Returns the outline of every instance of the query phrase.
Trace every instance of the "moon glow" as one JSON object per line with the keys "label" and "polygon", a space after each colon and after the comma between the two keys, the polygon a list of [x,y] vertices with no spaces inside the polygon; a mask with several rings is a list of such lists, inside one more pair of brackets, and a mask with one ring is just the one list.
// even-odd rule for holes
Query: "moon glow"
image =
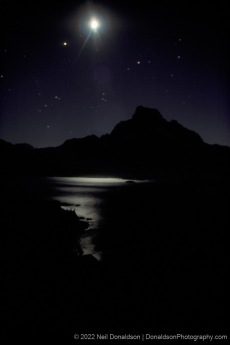
{"label": "moon glow", "polygon": [[91,29],[93,32],[97,32],[98,28],[100,27],[100,23],[99,22],[96,18],[92,18],[90,21],[89,25]]}

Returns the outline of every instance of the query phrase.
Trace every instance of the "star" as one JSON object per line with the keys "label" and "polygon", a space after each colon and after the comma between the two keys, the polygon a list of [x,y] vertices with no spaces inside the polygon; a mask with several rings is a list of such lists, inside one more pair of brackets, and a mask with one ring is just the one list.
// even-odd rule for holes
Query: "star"
{"label": "star", "polygon": [[105,92],[102,92],[102,94],[101,101],[105,103],[107,103],[107,98],[104,96],[106,96]]}
{"label": "star", "polygon": [[63,43],[63,46],[67,46],[68,44],[65,40]]}

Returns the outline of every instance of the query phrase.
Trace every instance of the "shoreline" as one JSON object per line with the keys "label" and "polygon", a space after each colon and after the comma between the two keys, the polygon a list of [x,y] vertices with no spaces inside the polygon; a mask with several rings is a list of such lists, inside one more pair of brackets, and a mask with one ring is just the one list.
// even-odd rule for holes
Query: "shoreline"
{"label": "shoreline", "polygon": [[48,201],[42,197],[36,200],[28,198],[20,199],[20,193],[7,199],[1,198],[0,216],[3,245],[5,250],[6,296],[8,305],[4,312],[6,316],[6,335],[16,331],[34,334],[41,332],[65,334],[67,338],[78,332],[107,333],[121,332],[135,334],[135,330],[150,334],[154,328],[157,332],[174,331],[201,332],[211,330],[217,334],[226,333],[227,313],[224,308],[228,292],[225,293],[225,277],[227,277],[227,243],[229,224],[228,208],[225,200],[230,191],[224,187],[206,185],[160,184],[129,184],[123,189],[112,189],[106,196],[106,204],[103,210],[104,223],[100,231],[100,244],[103,249],[103,259],[100,263],[90,255],[77,255],[75,242],[84,233],[88,224],[81,221],[74,212],[62,210],[57,201]]}

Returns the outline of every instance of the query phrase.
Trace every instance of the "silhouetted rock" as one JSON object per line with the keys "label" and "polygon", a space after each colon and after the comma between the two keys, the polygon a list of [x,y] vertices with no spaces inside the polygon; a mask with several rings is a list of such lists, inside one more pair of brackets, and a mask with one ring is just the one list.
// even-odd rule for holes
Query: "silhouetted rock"
{"label": "silhouetted rock", "polygon": [[26,144],[16,145],[9,144],[2,140],[0,141],[1,163],[1,174],[42,175],[80,175],[95,174],[124,176],[130,178],[138,177],[142,178],[149,177],[167,178],[171,177],[176,179],[185,178],[221,178],[230,171],[230,148],[216,145],[207,145],[197,133],[184,127],[175,120],[169,121],[165,120],[158,110],[138,106],[131,119],[117,124],[110,134],[104,135],[99,138],[94,135],[79,139],[72,139],[68,140],[58,147],[38,149]]}
{"label": "silhouetted rock", "polygon": [[190,146],[193,145],[199,145],[203,144],[203,141],[199,135],[195,132],[184,127],[175,120],[173,120],[168,123],[169,130],[174,141],[175,141],[181,144],[184,143],[185,143]]}
{"label": "silhouetted rock", "polygon": [[33,146],[25,143],[21,143],[19,144],[15,144],[15,149],[23,151],[29,151],[33,150]]}
{"label": "silhouetted rock", "polygon": [[1,139],[0,140],[0,149],[2,153],[3,151],[8,149],[8,150],[12,148],[13,148],[13,144],[12,144]]}
{"label": "silhouetted rock", "polygon": [[191,146],[194,145],[201,145],[203,142],[198,134],[180,125],[177,121],[173,120],[169,122],[163,118],[159,111],[155,109],[151,109],[139,106],[136,111],[131,120],[121,122],[115,127],[111,134],[112,136],[117,137],[121,140],[139,140],[141,145],[141,140],[150,141],[148,142],[157,143],[158,142],[162,144],[169,145],[168,149],[170,149],[171,145],[179,144],[182,145],[186,144]]}
{"label": "silhouetted rock", "polygon": [[148,124],[152,126],[155,126],[165,124],[166,122],[163,117],[157,109],[152,109],[141,106],[138,106],[136,109],[135,113],[132,118],[134,121],[138,121],[140,123]]}
{"label": "silhouetted rock", "polygon": [[99,139],[97,136],[93,135],[83,138],[79,139],[74,138],[66,141],[59,147],[61,148],[68,149],[66,150],[73,149],[79,149],[79,147],[80,147],[84,148],[88,146],[92,147],[92,145],[97,145]]}

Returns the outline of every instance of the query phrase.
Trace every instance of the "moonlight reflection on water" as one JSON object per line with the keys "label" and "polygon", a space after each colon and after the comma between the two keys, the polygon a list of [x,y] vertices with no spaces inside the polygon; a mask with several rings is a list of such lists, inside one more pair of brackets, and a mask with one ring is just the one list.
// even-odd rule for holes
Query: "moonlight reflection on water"
{"label": "moonlight reflection on water", "polygon": [[[120,178],[108,177],[53,177],[49,179],[54,188],[52,199],[59,201],[63,209],[75,211],[78,217],[88,222],[89,226],[80,240],[80,244],[83,252],[83,254],[90,254],[94,256],[100,260],[101,254],[96,247],[95,242],[96,244],[97,233],[103,221],[102,211],[105,200],[105,193],[114,188],[127,186],[128,180]],[[132,180],[133,183],[139,183],[144,181]]]}
{"label": "moonlight reflection on water", "polygon": [[58,200],[61,204],[64,209],[73,210],[77,213],[78,216],[83,218],[89,222],[89,229],[96,229],[100,226],[101,216],[101,211],[103,200],[103,193],[114,187],[118,187],[123,185],[128,181],[120,178],[78,177],[55,177],[49,179],[54,186],[55,194],[52,199]]}

